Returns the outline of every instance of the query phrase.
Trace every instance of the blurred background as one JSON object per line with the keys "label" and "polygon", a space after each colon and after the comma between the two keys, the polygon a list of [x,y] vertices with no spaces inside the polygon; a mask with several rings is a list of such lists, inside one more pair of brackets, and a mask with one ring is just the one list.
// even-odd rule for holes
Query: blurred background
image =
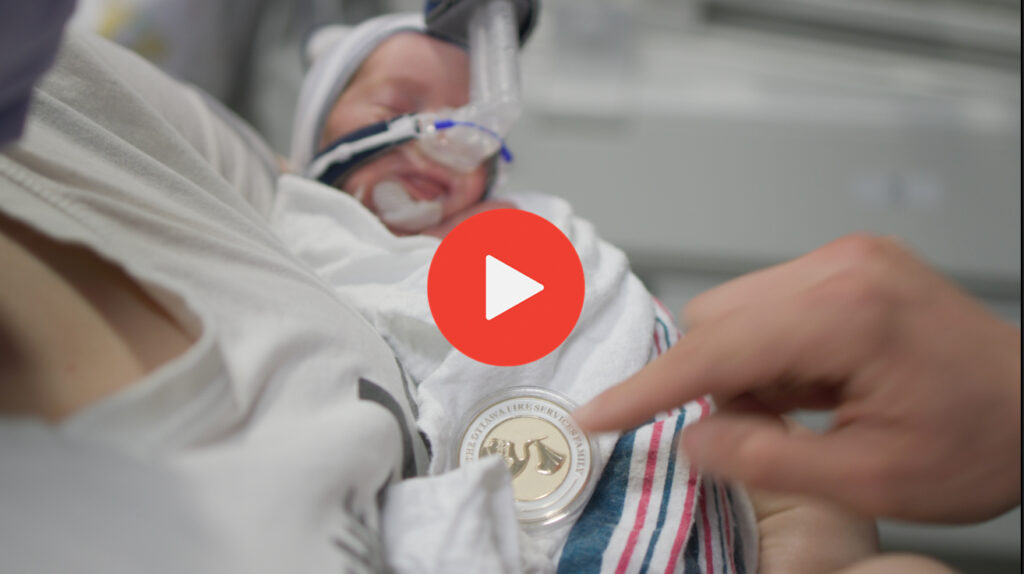
{"label": "blurred background", "polygon": [[[669,307],[677,310],[698,293],[745,272],[795,257],[843,234],[862,231],[898,237],[1008,320],[1020,324],[1021,200],[1020,0],[542,0],[541,19],[522,59],[525,111],[509,142],[517,157],[505,184],[512,189],[535,189],[563,196],[610,241],[628,252],[636,272]],[[73,25],[98,32],[135,50],[171,73],[212,93],[252,123],[282,155],[288,151],[293,111],[304,68],[300,46],[313,28],[327,23],[356,22],[380,12],[422,9],[420,0],[81,0]],[[1021,517],[1019,509],[987,523],[968,527],[927,527],[885,522],[880,525],[884,549],[925,552],[969,573],[1021,572]],[[801,420],[820,429],[828,424],[827,416],[801,412]]]}

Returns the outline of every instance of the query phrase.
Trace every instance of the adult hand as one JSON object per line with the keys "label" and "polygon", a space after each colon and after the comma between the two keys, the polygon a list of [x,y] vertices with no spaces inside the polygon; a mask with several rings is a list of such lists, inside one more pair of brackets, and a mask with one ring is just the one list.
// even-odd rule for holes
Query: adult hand
{"label": "adult hand", "polygon": [[878,552],[878,538],[874,520],[853,513],[838,505],[817,498],[752,489],[748,490],[756,518],[759,543],[758,572],[762,574],[818,574],[835,572],[876,556]]}
{"label": "adult hand", "polygon": [[747,490],[753,504],[758,527],[759,543],[758,574],[955,574],[952,570],[942,564],[924,556],[879,554],[877,534],[874,521],[851,512],[838,505],[810,497],[774,493],[767,491]]}
{"label": "adult hand", "polygon": [[748,490],[757,520],[759,537],[759,555],[758,574],[956,574],[953,570],[932,559],[917,555],[879,554],[877,534],[874,521],[822,500],[796,495],[785,495],[766,491]]}
{"label": "adult hand", "polygon": [[608,430],[632,426],[657,413],[711,392],[720,405],[739,400],[778,413],[797,408],[835,408],[833,427],[821,435],[793,434],[773,423],[732,411],[716,415],[693,426],[682,439],[690,458],[702,468],[757,488],[824,496],[865,514],[928,521],[972,521],[990,518],[1020,503],[1021,476],[1020,375],[1020,330],[1002,322],[897,244],[877,237],[845,237],[798,259],[735,280],[696,298],[684,311],[689,333],[678,344],[633,377],[599,396],[574,414],[586,430]]}
{"label": "adult hand", "polygon": [[[875,520],[852,512],[838,505],[817,498],[753,489],[748,489],[756,519],[759,542],[758,574],[814,574],[829,573],[854,574],[955,574],[948,567],[926,557],[911,555],[880,555]],[[757,416],[766,424],[776,423],[781,430],[783,421],[771,414],[734,404],[729,408],[751,416]],[[791,421],[784,421],[788,432],[805,434],[811,432]]]}
{"label": "adult hand", "polygon": [[[757,524],[758,542],[758,574],[814,574],[831,573],[876,556],[879,551],[877,529],[873,519],[852,512],[834,503],[811,497],[747,488]],[[808,433],[812,432],[792,421],[783,419],[761,409],[745,409],[739,400],[725,409],[758,418],[766,424],[795,433]]]}

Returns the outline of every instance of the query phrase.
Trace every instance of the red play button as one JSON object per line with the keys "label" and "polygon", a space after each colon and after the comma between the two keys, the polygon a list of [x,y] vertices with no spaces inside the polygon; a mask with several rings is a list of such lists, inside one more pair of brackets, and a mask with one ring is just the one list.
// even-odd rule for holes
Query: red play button
{"label": "red play button", "polygon": [[428,280],[428,298],[433,318],[446,339],[460,351],[473,359],[493,365],[508,366],[524,364],[545,356],[561,344],[574,328],[582,307],[584,295],[584,274],[578,256],[570,241],[558,228],[537,215],[514,209],[501,209],[481,213],[466,220],[449,233],[439,246],[432,260]]}

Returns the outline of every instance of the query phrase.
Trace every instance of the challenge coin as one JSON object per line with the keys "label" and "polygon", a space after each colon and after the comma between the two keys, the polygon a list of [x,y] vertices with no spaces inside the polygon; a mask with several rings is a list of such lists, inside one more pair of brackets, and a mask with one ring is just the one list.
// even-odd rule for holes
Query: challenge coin
{"label": "challenge coin", "polygon": [[513,387],[491,396],[475,408],[465,423],[456,458],[460,466],[487,456],[500,456],[511,474],[517,512],[521,523],[528,526],[542,526],[556,523],[580,511],[593,490],[596,446],[571,418],[570,413],[575,405],[565,397],[544,389],[528,387]]}

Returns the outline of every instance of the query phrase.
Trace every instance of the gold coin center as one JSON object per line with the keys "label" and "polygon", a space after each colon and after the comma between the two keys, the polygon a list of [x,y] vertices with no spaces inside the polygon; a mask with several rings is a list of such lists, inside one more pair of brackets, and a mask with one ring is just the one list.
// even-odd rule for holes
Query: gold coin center
{"label": "gold coin center", "polygon": [[497,455],[502,457],[512,475],[515,498],[525,502],[542,499],[556,490],[564,481],[569,471],[571,450],[563,433],[552,423],[538,417],[524,416],[504,421],[495,426],[485,437],[480,448],[480,456]]}

